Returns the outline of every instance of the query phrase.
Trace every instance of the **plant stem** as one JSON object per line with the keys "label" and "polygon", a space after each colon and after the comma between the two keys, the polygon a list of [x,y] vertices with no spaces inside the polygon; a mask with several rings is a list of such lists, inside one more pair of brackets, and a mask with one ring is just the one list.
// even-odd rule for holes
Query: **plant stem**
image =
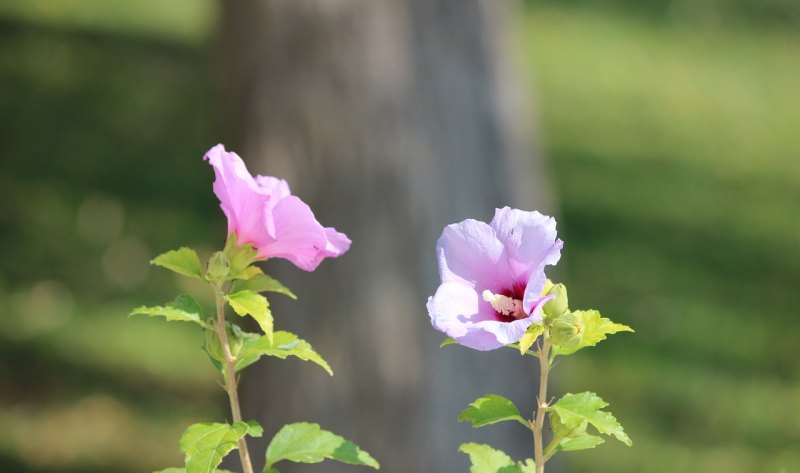
{"label": "plant stem", "polygon": [[536,473],[544,473],[544,465],[547,460],[543,451],[543,430],[547,404],[546,398],[547,394],[547,385],[550,366],[549,359],[550,346],[548,334],[546,331],[542,336],[543,341],[540,349],[537,355],[540,361],[540,369],[539,392],[537,399],[537,407],[535,421],[533,425],[534,449],[534,456],[536,467]]}
{"label": "plant stem", "polygon": [[[217,315],[216,330],[222,347],[225,358],[224,375],[225,373],[225,387],[229,398],[233,420],[233,422],[239,422],[242,420],[237,389],[237,384],[235,376],[235,360],[231,353],[225,325],[224,304],[224,293],[220,285],[214,284],[214,290],[216,303]],[[253,470],[246,441],[243,436],[238,442],[238,448],[240,455],[241,462],[244,473],[253,473]]]}

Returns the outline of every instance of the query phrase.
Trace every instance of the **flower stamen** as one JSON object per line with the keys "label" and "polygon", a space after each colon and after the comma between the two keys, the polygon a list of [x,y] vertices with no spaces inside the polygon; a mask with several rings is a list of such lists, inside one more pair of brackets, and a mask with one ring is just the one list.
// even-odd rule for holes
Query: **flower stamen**
{"label": "flower stamen", "polygon": [[484,301],[489,302],[496,311],[503,315],[518,318],[523,318],[527,315],[523,312],[522,301],[500,294],[495,294],[488,290],[484,290],[482,297]]}

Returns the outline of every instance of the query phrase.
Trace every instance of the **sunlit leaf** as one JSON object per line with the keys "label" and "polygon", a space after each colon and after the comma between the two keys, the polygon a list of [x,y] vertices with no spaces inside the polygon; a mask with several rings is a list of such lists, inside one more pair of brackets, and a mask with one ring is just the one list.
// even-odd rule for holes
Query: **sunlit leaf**
{"label": "sunlit leaf", "polygon": [[271,341],[266,336],[254,337],[246,337],[238,353],[235,368],[238,371],[257,361],[262,356],[272,356],[284,359],[290,356],[315,363],[333,376],[333,372],[328,364],[312,347],[308,342],[299,338],[295,334],[284,331],[276,331]]}
{"label": "sunlit leaf", "polygon": [[186,473],[213,473],[224,457],[231,451],[237,448],[237,442],[247,434],[257,437],[263,435],[263,430],[255,421],[245,422],[240,421],[233,424],[215,423],[203,423],[191,425],[184,433],[179,442],[180,448],[185,455]]}
{"label": "sunlit leaf", "polygon": [[259,270],[250,278],[235,281],[230,292],[236,292],[246,290],[258,293],[266,291],[280,293],[285,295],[293,299],[297,299],[296,295],[279,281],[265,274],[259,269],[255,267],[250,267]]}
{"label": "sunlit leaf", "polygon": [[609,405],[593,392],[584,392],[577,394],[566,394],[553,405],[550,409],[554,411],[559,415],[561,424],[570,429],[580,429],[585,421],[594,426],[601,434],[612,435],[630,447],[632,442],[614,416],[609,412],[600,410]]}
{"label": "sunlit leaf", "polygon": [[522,355],[526,354],[531,347],[539,337],[544,331],[544,326],[539,323],[534,323],[528,328],[526,332],[523,336],[518,342],[520,354]]}
{"label": "sunlit leaf", "polygon": [[142,306],[134,309],[129,315],[146,315],[152,317],[163,317],[168,321],[182,321],[193,322],[206,328],[206,324],[203,320],[203,313],[202,308],[198,302],[191,296],[187,294],[181,294],[172,301],[163,306],[158,306],[150,307]]}
{"label": "sunlit leaf", "polygon": [[597,310],[588,310],[586,311],[575,311],[571,313],[577,318],[582,328],[582,337],[580,342],[574,346],[568,347],[554,346],[554,353],[558,355],[568,355],[586,347],[594,346],[601,341],[606,339],[606,335],[624,331],[633,332],[633,329],[625,325],[612,322],[610,319],[603,318]]}
{"label": "sunlit leaf", "polygon": [[266,451],[267,469],[268,471],[274,463],[283,460],[302,463],[318,463],[327,458],[349,464],[366,466],[379,469],[379,464],[370,454],[362,450],[352,442],[346,440],[342,437],[328,431],[322,430],[318,424],[310,423],[295,423],[283,426],[271,441]]}
{"label": "sunlit leaf", "polygon": [[241,316],[251,316],[259,325],[267,337],[271,340],[273,336],[273,317],[269,307],[268,300],[263,296],[255,292],[245,290],[227,295],[226,299],[236,313]]}
{"label": "sunlit leaf", "polygon": [[151,260],[151,264],[166,268],[180,274],[200,279],[202,279],[201,264],[198,256],[194,249],[183,247],[177,250],[173,250],[162,254]]}
{"label": "sunlit leaf", "polygon": [[466,453],[469,457],[471,462],[470,473],[535,473],[535,465],[533,461],[529,459],[524,462],[515,463],[508,455],[487,445],[474,443],[465,443],[460,446],[459,451]]}
{"label": "sunlit leaf", "polygon": [[480,398],[471,403],[469,407],[460,413],[458,420],[462,422],[467,421],[472,423],[473,427],[479,427],[503,421],[515,421],[519,422],[529,429],[531,425],[522,417],[513,402],[502,396],[494,394],[490,394]]}
{"label": "sunlit leaf", "polygon": [[568,437],[561,440],[558,446],[558,450],[563,451],[575,451],[593,448],[605,442],[605,440],[601,437],[589,434],[584,432],[585,433],[572,437]]}

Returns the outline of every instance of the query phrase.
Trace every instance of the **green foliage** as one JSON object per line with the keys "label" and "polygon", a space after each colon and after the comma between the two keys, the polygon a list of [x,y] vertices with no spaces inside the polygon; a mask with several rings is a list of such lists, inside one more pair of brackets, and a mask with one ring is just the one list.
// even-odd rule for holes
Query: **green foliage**
{"label": "green foliage", "polygon": [[553,284],[551,282],[546,294],[549,295],[553,295],[554,298],[546,302],[543,308],[543,313],[546,318],[555,318],[563,314],[568,311],[568,297],[566,287],[562,284]]}
{"label": "green foliage", "polygon": [[632,442],[616,419],[611,413],[600,410],[609,405],[593,392],[584,392],[577,394],[566,394],[548,409],[558,414],[557,422],[569,431],[576,432],[586,428],[586,423],[590,424],[603,434],[612,435],[625,444],[631,446]]}
{"label": "green foliage", "polygon": [[213,473],[224,457],[231,451],[237,448],[237,442],[246,435],[250,435],[254,437],[259,437],[263,435],[263,430],[255,421],[245,422],[240,421],[233,424],[213,423],[203,423],[191,425],[185,432],[180,440],[180,449],[185,455],[186,473]]}
{"label": "green foliage", "polygon": [[470,468],[470,473],[535,473],[535,466],[533,460],[528,459],[524,462],[519,462],[515,463],[508,455],[487,445],[474,443],[465,443],[460,446],[459,450],[468,455],[472,464]]}
{"label": "green foliage", "polygon": [[243,369],[256,361],[262,356],[272,356],[284,359],[290,356],[315,363],[320,366],[332,376],[333,372],[327,362],[318,354],[314,350],[308,342],[299,338],[295,334],[285,331],[276,331],[271,339],[265,336],[258,336],[254,334],[244,334],[241,349],[234,353],[237,359],[235,367],[236,371]]}
{"label": "green foliage", "polygon": [[283,294],[293,299],[297,299],[296,295],[279,281],[259,271],[259,272],[248,279],[241,279],[235,281],[231,288],[232,293],[246,290],[258,293],[267,291],[270,292],[274,292]]}
{"label": "green foliage", "polygon": [[213,253],[207,264],[206,278],[211,281],[225,281],[230,273],[230,263],[224,252],[216,251],[218,252]]}
{"label": "green foliage", "polygon": [[203,320],[203,310],[199,303],[191,296],[187,294],[181,294],[172,301],[163,306],[157,306],[151,307],[141,306],[135,309],[128,315],[146,315],[152,317],[163,317],[168,321],[184,321],[193,322],[204,327],[208,326]]}
{"label": "green foliage", "polygon": [[[169,468],[162,470],[160,470],[152,473],[186,473],[186,469],[185,468],[181,468],[171,467],[173,468]],[[228,470],[219,469],[215,469],[214,472],[217,473],[235,473]]]}
{"label": "green foliage", "polygon": [[235,233],[230,233],[223,251],[227,257],[230,265],[229,278],[234,279],[248,279],[252,277],[260,271],[259,269],[250,265],[257,260],[257,251],[250,242],[240,246],[237,241],[237,237]]}
{"label": "green foliage", "polygon": [[170,270],[183,275],[199,279],[203,279],[199,257],[193,249],[186,247],[182,247],[177,250],[172,250],[162,254],[151,260],[151,264],[163,267]]}
{"label": "green foliage", "polygon": [[517,346],[519,350],[521,355],[525,355],[531,347],[536,341],[544,332],[544,326],[540,323],[531,324],[524,335],[519,341]]}
{"label": "green foliage", "polygon": [[459,343],[457,341],[452,338],[449,337],[447,338],[441,342],[439,348],[442,348],[449,345],[455,344]]}
{"label": "green foliage", "polygon": [[601,437],[593,435],[583,432],[584,433],[577,434],[563,438],[559,443],[557,449],[560,451],[574,451],[594,448],[600,444],[604,443],[604,439]]}
{"label": "green foliage", "polygon": [[519,422],[530,429],[530,424],[520,415],[519,411],[512,401],[502,396],[495,394],[489,394],[471,403],[469,407],[461,412],[458,419],[461,423],[467,421],[472,423],[473,427],[479,427],[492,424],[503,421],[515,421]]}
{"label": "green foliage", "polygon": [[318,424],[310,423],[296,423],[283,426],[270,443],[266,452],[266,464],[265,471],[270,471],[272,465],[281,460],[304,463],[317,463],[327,459],[331,459],[350,464],[366,466],[379,469],[379,464],[370,454],[362,450],[357,446],[341,437],[328,431],[322,430]]}
{"label": "green foliage", "polygon": [[[570,320],[565,320],[565,324],[561,328],[568,331],[572,330],[576,330],[575,336],[569,339],[565,345],[558,345],[555,339],[554,355],[568,355],[586,347],[594,346],[601,341],[606,339],[606,335],[612,334],[623,331],[633,332],[633,329],[625,325],[612,322],[610,319],[603,318],[597,310],[579,310],[566,314],[562,317],[568,316]],[[559,320],[560,318],[554,321],[554,326]]]}
{"label": "green foliage", "polygon": [[263,296],[255,292],[247,290],[244,290],[225,296],[225,298],[237,314],[241,316],[251,316],[259,325],[269,340],[272,340],[274,328],[274,323],[272,314],[269,308],[268,300]]}

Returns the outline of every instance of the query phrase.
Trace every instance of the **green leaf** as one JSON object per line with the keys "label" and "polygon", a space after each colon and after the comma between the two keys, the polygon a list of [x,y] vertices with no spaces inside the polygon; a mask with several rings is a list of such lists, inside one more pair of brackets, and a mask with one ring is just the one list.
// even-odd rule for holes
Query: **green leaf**
{"label": "green leaf", "polygon": [[257,260],[257,251],[250,242],[239,246],[235,232],[232,232],[227,239],[224,252],[227,257],[230,264],[229,279],[248,279],[261,271],[258,268],[249,266]]}
{"label": "green leaf", "polygon": [[332,376],[333,372],[327,362],[318,354],[314,350],[308,342],[299,338],[295,334],[284,331],[276,331],[271,340],[265,336],[244,338],[243,344],[238,354],[235,369],[239,371],[255,362],[262,356],[272,356],[284,359],[290,356],[315,363],[320,366]]}
{"label": "green leaf", "polygon": [[141,306],[134,309],[128,316],[139,315],[146,315],[152,317],[163,317],[168,321],[184,321],[193,322],[205,327],[207,326],[203,319],[203,310],[199,303],[191,296],[187,294],[181,294],[172,301],[163,306],[157,306],[151,307]]}
{"label": "green leaf", "polygon": [[519,350],[521,355],[525,355],[531,347],[539,337],[544,331],[544,326],[540,323],[535,323],[528,327],[526,332],[523,336],[518,342],[519,346]]}
{"label": "green leaf", "polygon": [[602,437],[589,434],[585,432],[579,435],[562,439],[558,446],[558,450],[563,451],[575,451],[593,448],[605,442]]}
{"label": "green leaf", "polygon": [[471,464],[470,473],[535,473],[535,466],[532,460],[528,459],[523,463],[516,463],[506,454],[487,445],[474,443],[465,443],[460,446],[459,451],[467,454],[470,458]]}
{"label": "green leaf", "polygon": [[195,250],[187,247],[182,247],[177,250],[173,250],[162,254],[151,260],[151,264],[163,267],[183,275],[201,279],[203,279],[200,260]]}
{"label": "green leaf", "polygon": [[625,444],[631,446],[632,442],[616,419],[611,413],[600,410],[609,405],[594,393],[590,392],[585,392],[577,394],[566,394],[549,409],[554,411],[559,415],[561,424],[570,429],[580,429],[583,423],[587,422],[593,426],[601,433],[608,435],[612,435]]}
{"label": "green leaf", "polygon": [[586,311],[575,311],[571,313],[576,316],[583,326],[582,339],[576,346],[566,347],[554,346],[554,353],[558,355],[566,355],[574,353],[582,348],[594,346],[601,341],[606,339],[606,335],[612,334],[623,331],[633,332],[633,329],[625,325],[612,322],[610,319],[603,318],[597,310],[588,310]]}
{"label": "green leaf", "polygon": [[254,420],[246,421],[248,428],[247,435],[252,437],[259,438],[263,436],[263,428],[258,422]]}
{"label": "green leaf", "polygon": [[273,336],[274,324],[273,317],[269,308],[268,300],[263,296],[257,293],[247,290],[243,290],[226,296],[225,297],[233,309],[238,315],[243,316],[249,315],[257,322],[267,337],[271,340]]}
{"label": "green leaf", "polygon": [[268,471],[273,464],[282,460],[304,463],[318,463],[328,458],[349,464],[366,466],[379,469],[379,464],[370,454],[362,450],[357,446],[341,437],[328,431],[322,430],[318,424],[304,422],[284,425],[271,441],[266,452],[267,465],[264,469]]}
{"label": "green leaf", "polygon": [[[174,468],[169,468],[155,472],[152,473],[186,473],[186,469],[184,468],[180,468],[172,467]],[[228,470],[217,469],[216,468],[215,473],[234,473]]]}
{"label": "green leaf", "polygon": [[255,436],[260,436],[263,431],[259,426],[240,421],[233,424],[213,423],[203,423],[191,425],[184,433],[179,442],[180,448],[185,455],[186,473],[213,473],[224,457],[231,451],[236,448],[239,440],[249,433]]}
{"label": "green leaf", "polygon": [[293,299],[297,299],[296,295],[279,281],[265,274],[258,268],[252,267],[253,268],[258,269],[258,273],[249,278],[235,281],[230,292],[236,292],[246,290],[258,293],[267,291],[270,292],[274,292],[283,294]]}
{"label": "green leaf", "polygon": [[461,412],[457,420],[461,422],[467,421],[472,423],[473,427],[479,427],[503,421],[513,420],[519,422],[530,429],[530,425],[520,414],[517,408],[512,401],[502,396],[495,394],[490,394],[476,400],[466,409]]}
{"label": "green leaf", "polygon": [[453,344],[457,344],[458,342],[452,338],[447,337],[444,341],[442,341],[439,347],[440,348]]}

